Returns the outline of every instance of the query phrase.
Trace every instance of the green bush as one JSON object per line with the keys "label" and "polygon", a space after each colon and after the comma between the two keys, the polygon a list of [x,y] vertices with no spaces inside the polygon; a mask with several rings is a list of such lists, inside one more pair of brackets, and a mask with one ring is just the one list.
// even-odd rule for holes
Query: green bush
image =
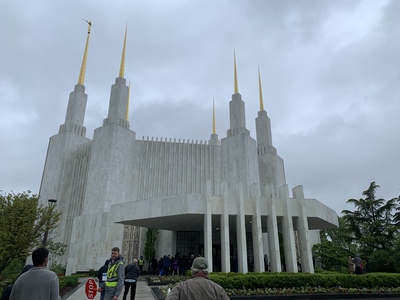
{"label": "green bush", "polygon": [[58,275],[65,275],[65,273],[66,267],[64,265],[58,264],[53,264],[51,267],[51,271],[55,272]]}
{"label": "green bush", "polygon": [[60,290],[62,289],[66,286],[73,287],[78,285],[79,281],[79,276],[59,276],[59,286]]}
{"label": "green bush", "polygon": [[[209,278],[223,287],[227,292],[229,296],[273,295],[312,294],[346,294],[350,293],[354,294],[377,293],[400,293],[400,274],[390,273],[370,273],[362,275],[363,276],[329,272],[321,272],[316,274],[302,273],[249,273],[245,274],[233,273],[210,273]],[[168,288],[173,288],[175,284],[170,281],[168,285],[160,288],[165,295]]]}
{"label": "green bush", "polygon": [[5,268],[1,273],[1,274],[0,278],[1,282],[12,283],[14,283],[23,269],[24,267],[24,261],[20,260],[15,260]]}
{"label": "green bush", "polygon": [[212,273],[208,277],[219,284],[225,289],[263,289],[268,288],[272,289],[313,287],[311,288],[324,288],[328,289],[333,288],[365,288],[369,289],[386,287],[387,288],[400,288],[400,274],[378,273],[365,274],[361,276],[337,273],[323,273],[319,274],[295,273],[258,273],[236,274]]}

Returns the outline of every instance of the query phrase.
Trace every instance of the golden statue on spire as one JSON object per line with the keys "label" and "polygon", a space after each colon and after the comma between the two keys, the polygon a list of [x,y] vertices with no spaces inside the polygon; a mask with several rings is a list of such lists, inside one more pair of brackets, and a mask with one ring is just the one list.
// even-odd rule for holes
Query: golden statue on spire
{"label": "golden statue on spire", "polygon": [[86,68],[87,56],[89,41],[90,33],[92,22],[84,19],[82,19],[88,23],[88,32],[85,49],[80,72],[78,80],[78,84],[83,85],[84,85],[85,74]]}
{"label": "golden statue on spire", "polygon": [[82,19],[88,23],[88,34],[90,34],[92,22],[85,19]]}

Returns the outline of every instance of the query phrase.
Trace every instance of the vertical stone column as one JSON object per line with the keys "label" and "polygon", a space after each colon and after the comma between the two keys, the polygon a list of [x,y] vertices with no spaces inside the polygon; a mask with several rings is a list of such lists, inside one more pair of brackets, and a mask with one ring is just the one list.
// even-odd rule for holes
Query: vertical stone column
{"label": "vertical stone column", "polygon": [[211,203],[211,186],[209,181],[207,181],[206,188],[207,193],[206,196],[206,211],[204,217],[204,255],[207,260],[208,260],[209,266],[209,270],[211,271],[213,270],[212,251],[212,224]]}
{"label": "vertical stone column", "polygon": [[268,237],[269,252],[270,268],[271,272],[282,272],[281,265],[281,261],[279,245],[278,227],[277,220],[276,208],[274,203],[275,199],[272,186],[268,184],[265,188],[266,194],[270,196],[268,207],[267,227]]}
{"label": "vertical stone column", "polygon": [[292,189],[293,196],[298,202],[298,219],[297,226],[300,255],[302,272],[314,273],[314,269],[313,264],[311,247],[310,242],[308,226],[307,217],[307,212],[304,195],[303,187],[300,185]]}
{"label": "vertical stone column", "polygon": [[171,247],[171,255],[175,255],[176,252],[177,254],[176,244],[177,246],[177,231],[172,231],[171,234],[172,234]]}
{"label": "vertical stone column", "polygon": [[247,259],[246,236],[245,222],[244,207],[244,196],[243,185],[241,182],[239,185],[238,209],[236,220],[237,242],[238,267],[238,273],[247,273],[248,271]]}
{"label": "vertical stone column", "polygon": [[292,215],[290,208],[288,187],[286,184],[278,188],[279,197],[283,203],[283,218],[282,227],[284,243],[285,257],[286,272],[298,272],[297,264],[296,251],[293,226]]}
{"label": "vertical stone column", "polygon": [[227,187],[226,183],[221,184],[222,196],[222,205],[221,203],[222,209],[220,223],[221,245],[221,271],[226,273],[230,272],[230,250],[229,227],[229,215],[228,198]]}
{"label": "vertical stone column", "polygon": [[[269,262],[271,257],[269,253],[269,249],[268,234],[267,232],[263,232],[262,235],[263,242],[263,246],[264,254],[266,254],[268,259],[268,263]],[[265,271],[268,271],[268,264],[265,268]]]}
{"label": "vertical stone column", "polygon": [[253,252],[254,258],[254,272],[264,272],[265,270],[263,255],[264,250],[263,249],[262,229],[261,222],[261,215],[259,190],[258,185],[252,185],[251,188],[251,193],[254,200],[253,206],[252,227]]}

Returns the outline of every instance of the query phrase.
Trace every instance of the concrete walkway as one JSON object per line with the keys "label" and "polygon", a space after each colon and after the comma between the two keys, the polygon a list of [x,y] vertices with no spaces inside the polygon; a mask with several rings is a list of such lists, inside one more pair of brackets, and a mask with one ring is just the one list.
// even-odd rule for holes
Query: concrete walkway
{"label": "concrete walkway", "polygon": [[[152,300],[156,299],[153,293],[150,288],[149,288],[145,279],[141,277],[139,277],[137,284],[135,300]],[[82,278],[81,282],[75,291],[71,294],[62,297],[62,300],[81,300],[88,299],[85,293],[85,284],[88,278]],[[97,293],[96,297],[92,299],[99,300],[100,300],[100,293]],[[123,294],[118,297],[122,300]],[[127,299],[130,299],[130,295],[129,293]]]}

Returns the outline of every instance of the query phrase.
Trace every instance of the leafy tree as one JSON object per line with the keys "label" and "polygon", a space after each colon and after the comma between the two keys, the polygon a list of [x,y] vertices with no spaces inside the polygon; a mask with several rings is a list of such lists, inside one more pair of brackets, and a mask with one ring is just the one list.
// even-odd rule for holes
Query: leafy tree
{"label": "leafy tree", "polygon": [[60,259],[65,253],[67,249],[67,244],[59,242],[54,242],[51,238],[47,243],[47,244],[46,248],[50,251],[49,252],[51,259],[50,269],[56,273],[57,274],[63,274],[64,276],[65,272],[66,266],[58,263]]}
{"label": "leafy tree", "polygon": [[[346,225],[347,220],[342,217],[338,217],[338,219],[339,227],[334,229],[324,229],[320,231],[320,233],[321,243],[326,242],[332,242],[332,244],[345,250],[350,254],[351,253],[355,253],[356,251],[356,245],[353,243],[349,243],[348,240],[349,233],[347,223]],[[346,256],[346,260],[347,262],[347,258]]]}
{"label": "leafy tree", "polygon": [[341,271],[342,267],[348,267],[347,263],[348,255],[353,254],[356,250],[356,245],[353,243],[349,243],[347,237],[349,233],[348,232],[346,224],[346,220],[342,217],[338,217],[339,227],[334,229],[324,229],[320,231],[321,244],[315,244],[313,249],[315,254],[321,259],[322,266],[324,269],[331,270]]}
{"label": "leafy tree", "polygon": [[0,195],[0,274],[13,260],[24,260],[30,253],[33,248],[42,244],[44,234],[55,228],[60,218],[61,213],[57,212],[56,207],[51,205],[47,206],[39,205],[38,199],[37,195],[33,194],[29,191],[15,194],[11,193]]}
{"label": "leafy tree", "polygon": [[344,249],[338,245],[330,241],[324,241],[319,244],[314,245],[313,249],[316,256],[321,259],[322,267],[323,269],[330,270],[341,271],[341,267],[347,267],[347,262],[348,252]]}
{"label": "leafy tree", "polygon": [[398,197],[387,201],[376,197],[376,191],[379,186],[375,182],[371,182],[369,188],[361,194],[365,197],[358,199],[349,199],[346,203],[352,203],[355,207],[354,211],[346,210],[342,211],[344,217],[339,217],[339,228],[335,229],[320,230],[321,244],[314,245],[314,250],[321,259],[324,269],[339,269],[339,266],[347,266],[347,256],[350,255],[360,254],[364,261],[364,265],[368,271],[400,272],[400,241],[399,237],[400,219],[400,198]]}
{"label": "leafy tree", "polygon": [[346,202],[352,204],[356,207],[356,211],[344,210],[342,211],[346,226],[345,230],[349,233],[347,237],[348,242],[357,244],[362,255],[367,257],[377,250],[388,250],[392,249],[396,241],[399,228],[394,221],[393,212],[396,207],[397,197],[387,201],[376,197],[376,191],[380,186],[373,182],[372,181],[368,189],[361,194],[365,197],[358,199],[350,199]]}
{"label": "leafy tree", "polygon": [[155,257],[156,253],[155,246],[156,240],[157,242],[158,229],[150,228],[148,228],[146,235],[146,241],[144,249],[144,257],[146,262],[148,262],[148,268],[150,271],[150,264],[153,257]]}

